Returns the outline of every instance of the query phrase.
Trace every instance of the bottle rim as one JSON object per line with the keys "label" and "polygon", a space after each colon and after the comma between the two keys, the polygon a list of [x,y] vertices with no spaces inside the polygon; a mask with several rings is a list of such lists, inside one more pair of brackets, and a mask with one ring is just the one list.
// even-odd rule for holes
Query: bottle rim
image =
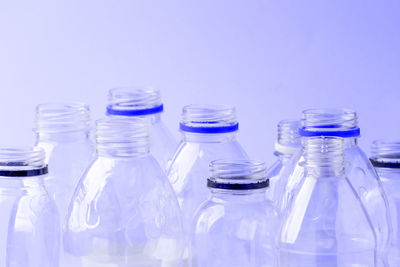
{"label": "bottle rim", "polygon": [[234,107],[226,105],[202,105],[196,104],[194,105],[188,105],[183,108],[182,115],[182,119],[179,126],[181,131],[186,132],[192,133],[209,134],[220,134],[233,132],[238,131],[239,127],[236,117],[236,111]]}
{"label": "bottle rim", "polygon": [[39,147],[0,147],[0,177],[27,177],[44,175],[48,173],[48,165],[44,163],[45,157],[45,153],[43,149]]}
{"label": "bottle rim", "polygon": [[377,168],[400,169],[400,140],[389,140],[381,139],[373,141],[371,148],[371,155],[370,160],[373,166]]}
{"label": "bottle rim", "polygon": [[207,179],[207,185],[209,188],[230,190],[250,190],[266,188],[269,186],[269,180],[266,174],[266,164],[262,161],[249,160],[239,159],[235,160],[225,159],[211,161],[210,165],[211,177]]}
{"label": "bottle rim", "polygon": [[347,138],[356,137],[360,137],[360,129],[358,126],[358,121],[357,114],[354,110],[342,108],[324,108],[320,109],[307,109],[302,112],[302,126],[299,131],[300,136],[305,137],[311,137],[326,136]]}
{"label": "bottle rim", "polygon": [[121,87],[113,88],[109,90],[108,99],[109,103],[106,108],[106,115],[127,116],[143,116],[161,113],[164,111],[164,107],[161,101],[161,95],[159,90],[151,87],[129,86],[131,87]]}
{"label": "bottle rim", "polygon": [[88,105],[84,103],[78,102],[66,102],[64,103],[43,103],[36,106],[36,125],[34,129],[35,133],[59,133],[81,131],[89,131],[91,126],[90,125],[91,122],[90,117],[90,109]]}

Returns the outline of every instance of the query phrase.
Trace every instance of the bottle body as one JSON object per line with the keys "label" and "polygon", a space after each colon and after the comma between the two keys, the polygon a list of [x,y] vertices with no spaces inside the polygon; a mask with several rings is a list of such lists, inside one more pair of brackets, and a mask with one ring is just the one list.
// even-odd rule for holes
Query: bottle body
{"label": "bottle body", "polygon": [[279,240],[279,266],[377,266],[377,241],[375,232],[369,216],[360,200],[354,187],[346,175],[344,156],[344,140],[336,137],[313,137],[305,139],[304,156],[302,178],[288,206],[288,210],[285,214],[281,229]]}
{"label": "bottle body", "polygon": [[36,146],[44,149],[46,153],[46,161],[51,167],[49,178],[46,181],[46,186],[51,196],[55,199],[59,212],[61,223],[64,225],[66,221],[66,216],[71,199],[80,179],[84,173],[87,167],[93,159],[94,155],[94,146],[89,137],[89,133],[81,133],[77,139],[52,138],[48,139],[41,137],[37,138]]}
{"label": "bottle body", "polygon": [[[14,149],[10,150],[0,149],[0,200],[0,267],[54,267],[59,266],[59,238],[60,232],[58,215],[56,206],[53,200],[49,195],[45,187],[44,182],[47,176],[47,167],[44,163],[44,152],[36,148],[31,150],[19,150]],[[31,164],[20,156],[37,156],[41,157],[40,153],[43,158],[38,160],[43,162],[39,164]],[[20,153],[18,161],[12,160],[6,162],[4,156],[11,156],[10,159],[16,155],[16,153]]]}
{"label": "bottle body", "polygon": [[151,156],[133,159],[116,159],[104,157],[100,157],[95,160],[80,183],[71,204],[68,219],[67,229],[64,236],[64,246],[71,258],[75,260],[74,266],[113,266],[117,267],[134,266],[179,266],[182,249],[182,237],[180,215],[176,199],[165,175],[154,159]]}
{"label": "bottle body", "polygon": [[383,187],[388,198],[388,200],[390,211],[392,223],[392,236],[389,249],[388,250],[388,262],[389,266],[400,266],[400,226],[399,216],[400,206],[400,194],[398,190],[400,186],[400,170],[389,171],[380,169],[382,168],[377,168],[378,175],[379,175],[383,185]]}
{"label": "bottle body", "polygon": [[183,239],[181,219],[178,204],[172,188],[163,170],[149,152],[148,127],[145,120],[139,120],[106,118],[97,122],[96,129],[96,144],[97,156],[80,181],[69,208],[66,230],[64,234],[64,248],[68,254],[68,260],[72,266],[82,267],[91,266],[113,266],[117,267],[134,266],[149,266],[153,267],[170,266],[180,266],[183,247]]}
{"label": "bottle body", "polygon": [[[387,250],[389,245],[391,228],[390,217],[388,202],[381,183],[374,169],[365,153],[358,146],[357,141],[360,135],[360,130],[357,125],[357,117],[355,111],[343,110],[307,110],[303,112],[302,128],[299,130],[303,141],[313,137],[340,137],[344,139],[344,151],[346,175],[350,183],[360,200],[370,219],[377,237],[378,257],[378,266],[387,266]],[[282,197],[283,209],[288,208],[305,177],[305,167],[300,163],[304,161],[304,148],[301,153],[296,154],[293,159],[296,163],[288,173],[288,181],[285,194]]]}
{"label": "bottle body", "polygon": [[288,212],[281,231],[279,250],[279,266],[307,267],[322,266],[330,267],[345,266],[376,266],[375,247],[375,235],[368,217],[351,186],[347,178],[339,177],[306,177],[294,199],[291,207]]}
{"label": "bottle body", "polygon": [[210,168],[212,173],[207,184],[211,196],[199,208],[193,220],[190,250],[190,266],[197,266],[224,267],[233,266],[240,267],[277,266],[277,262],[275,242],[276,232],[278,228],[278,213],[266,196],[265,192],[268,188],[269,181],[266,177],[265,166],[263,162],[244,160],[216,160],[211,163]]}
{"label": "bottle body", "polygon": [[400,223],[399,219],[400,205],[400,194],[398,189],[400,186],[400,141],[380,140],[373,141],[371,152],[371,160],[372,164],[375,168],[382,183],[385,193],[387,197],[390,210],[392,230],[392,236],[388,252],[388,262],[389,266],[400,266]]}

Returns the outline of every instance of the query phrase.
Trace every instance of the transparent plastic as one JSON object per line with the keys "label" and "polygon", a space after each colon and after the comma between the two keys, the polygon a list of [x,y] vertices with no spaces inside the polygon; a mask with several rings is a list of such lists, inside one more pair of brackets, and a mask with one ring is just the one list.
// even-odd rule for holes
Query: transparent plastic
{"label": "transparent plastic", "polygon": [[95,160],[89,167],[81,180],[75,193],[69,209],[67,228],[64,237],[64,248],[75,262],[70,266],[79,267],[93,266],[100,267],[162,267],[171,267],[180,266],[183,247],[183,238],[181,218],[178,203],[171,186],[164,172],[149,151],[149,127],[144,120],[107,118],[96,122],[96,142],[97,154]]}
{"label": "transparent plastic", "polygon": [[[91,128],[90,113],[89,107],[85,104],[81,103],[49,103],[36,106],[36,125],[34,131],[36,135],[36,146],[43,148],[46,153],[46,162],[51,166],[49,175],[49,179],[46,180],[46,187],[51,195],[55,200],[58,208],[62,229],[65,229],[66,217],[69,204],[76,187],[86,168],[93,158],[94,154],[94,145],[91,139],[90,132]],[[61,250],[60,266],[65,267],[69,267],[72,265],[65,259],[63,250]]]}
{"label": "transparent plastic", "polygon": [[80,103],[52,103],[38,105],[36,109],[36,126],[34,130],[36,134],[36,146],[43,148],[46,154],[46,163],[51,166],[49,179],[47,181],[47,188],[56,201],[61,218],[61,221],[64,225],[69,203],[80,178],[83,174],[86,168],[93,158],[94,154],[94,145],[90,137],[90,111],[87,105]]}
{"label": "transparent plastic", "polygon": [[45,189],[44,182],[47,176],[47,167],[44,161],[45,157],[43,149],[38,148],[0,148],[0,267],[57,267],[59,259],[59,219],[56,206],[54,202]]}
{"label": "transparent plastic", "polygon": [[376,266],[376,235],[368,215],[355,190],[346,175],[344,156],[344,142],[342,138],[336,137],[309,137],[304,140],[304,162],[300,163],[305,167],[304,177],[295,193],[283,221],[279,239],[279,266],[313,267],[321,266],[328,267],[363,266],[367,267]]}
{"label": "transparent plastic", "polygon": [[[360,130],[358,126],[358,120],[356,112],[348,109],[312,109],[303,111],[302,126],[299,131],[303,140],[315,136],[327,136],[340,137],[344,138],[345,148],[346,175],[368,214],[377,237],[377,245],[379,256],[378,266],[387,266],[386,256],[390,241],[391,224],[387,198],[384,193],[382,185],[374,169],[365,153],[360,148],[357,143],[357,140],[360,136]],[[295,155],[294,161],[296,161],[295,167],[287,173],[290,173],[285,193],[282,200],[283,211],[286,209],[303,178],[305,169],[300,163],[304,161],[304,151]]]}
{"label": "transparent plastic", "polygon": [[[173,159],[168,173],[168,177],[177,195],[182,212],[184,230],[187,241],[190,236],[190,226],[192,222],[194,214],[198,207],[208,198],[209,192],[206,186],[210,162],[214,160],[223,158],[230,159],[247,159],[246,154],[236,139],[237,127],[236,113],[234,107],[224,106],[190,105],[183,108],[181,124],[181,130],[183,138]],[[189,257],[186,249],[184,256],[185,260]]]}
{"label": "transparent plastic", "polygon": [[282,212],[282,205],[281,200],[286,190],[287,180],[289,176],[287,172],[293,170],[295,163],[293,155],[300,153],[301,149],[301,141],[299,133],[300,124],[300,120],[283,120],[278,123],[278,136],[275,145],[275,150],[274,154],[277,158],[274,164],[270,166],[267,172],[267,177],[269,178],[270,184],[269,188],[267,191],[267,198],[271,200],[275,206]]}
{"label": "transparent plastic", "polygon": [[388,258],[389,266],[400,266],[400,189],[400,141],[378,140],[373,142],[371,153],[371,160],[382,182],[389,204],[392,223],[392,237],[389,249]]}
{"label": "transparent plastic", "polygon": [[273,267],[277,266],[275,239],[278,227],[278,213],[265,195],[268,185],[268,180],[266,176],[266,168],[263,162],[243,160],[216,160],[210,164],[211,176],[208,181],[208,186],[211,193],[208,199],[201,205],[194,218],[190,250],[191,267],[230,267],[234,266],[251,267]]}
{"label": "transparent plastic", "polygon": [[140,118],[149,120],[151,124],[150,133],[150,145],[152,154],[163,168],[166,170],[169,165],[178,144],[161,119],[161,117],[163,110],[163,105],[161,101],[161,96],[158,90],[151,88],[129,87],[124,87],[122,88],[114,88],[109,91],[108,100],[107,115],[113,117],[128,117],[133,119]]}

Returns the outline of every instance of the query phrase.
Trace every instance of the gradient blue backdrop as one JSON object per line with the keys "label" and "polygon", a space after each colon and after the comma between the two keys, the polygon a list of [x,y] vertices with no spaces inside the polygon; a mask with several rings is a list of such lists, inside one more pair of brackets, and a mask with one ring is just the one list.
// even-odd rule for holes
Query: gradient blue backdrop
{"label": "gradient blue backdrop", "polygon": [[181,106],[191,103],[222,103],[236,105],[241,125],[240,139],[252,157],[264,159],[271,163],[277,122],[281,119],[298,117],[302,109],[310,107],[349,107],[359,111],[362,130],[361,144],[369,152],[369,142],[378,137],[400,137],[400,1],[238,1],[228,0],[175,1],[0,1],[0,145],[22,145],[33,143],[32,131],[35,104],[42,102],[83,101],[90,103],[95,119],[104,113],[107,89],[125,85],[151,85],[161,89],[166,108],[164,119],[172,131],[179,137],[177,130]]}

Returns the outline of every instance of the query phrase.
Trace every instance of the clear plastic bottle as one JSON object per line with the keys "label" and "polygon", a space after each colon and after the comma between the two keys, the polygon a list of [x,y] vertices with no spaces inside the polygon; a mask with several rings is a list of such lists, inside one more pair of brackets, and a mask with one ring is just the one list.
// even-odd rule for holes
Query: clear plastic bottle
{"label": "clear plastic bottle", "polygon": [[[177,195],[182,212],[185,236],[188,242],[190,235],[190,226],[192,222],[194,214],[198,207],[208,198],[209,192],[206,185],[210,162],[217,159],[248,159],[246,154],[236,139],[236,135],[238,131],[238,124],[235,109],[229,106],[194,105],[184,106],[180,126],[183,138],[173,159],[168,173],[168,177]],[[186,249],[184,256],[185,261],[189,256]]]}
{"label": "clear plastic bottle", "polygon": [[[46,154],[46,158],[45,162],[51,166],[49,175],[49,179],[46,180],[46,187],[49,191],[50,195],[54,198],[59,212],[62,231],[65,227],[66,219],[69,204],[76,187],[86,168],[94,156],[94,145],[91,139],[91,131],[90,111],[88,105],[81,103],[49,103],[47,104],[41,104],[36,107],[36,118],[34,131],[36,135],[36,146],[44,149]],[[67,259],[63,249],[61,239],[60,264],[61,267],[70,267],[71,263]]]}
{"label": "clear plastic bottle", "polygon": [[400,189],[400,141],[378,140],[373,142],[371,153],[371,161],[377,172],[382,182],[389,204],[393,229],[391,243],[389,249],[388,258],[389,266],[400,266]]}
{"label": "clear plastic bottle", "polygon": [[319,266],[330,267],[345,267],[350,266],[367,267],[376,266],[376,236],[369,217],[354,188],[346,175],[344,149],[344,139],[337,137],[311,137],[303,140],[304,162],[300,163],[305,167],[304,176],[292,199],[282,224],[279,240],[279,266],[286,267],[315,267]]}
{"label": "clear plastic bottle", "polygon": [[267,173],[270,183],[269,189],[267,191],[267,198],[271,200],[275,206],[281,211],[282,207],[281,202],[282,197],[286,189],[287,181],[290,174],[286,172],[293,170],[295,162],[293,159],[296,159],[295,154],[301,153],[301,141],[299,133],[300,124],[300,120],[281,120],[278,125],[278,133],[277,140],[275,144],[275,150],[274,154],[277,158],[276,162],[268,169]]}
{"label": "clear plastic bottle", "polygon": [[[377,239],[377,247],[379,255],[378,266],[387,266],[386,257],[387,251],[390,241],[390,235],[391,229],[390,216],[387,199],[384,193],[382,185],[374,169],[365,153],[359,147],[357,141],[360,136],[360,129],[358,126],[358,119],[356,111],[345,109],[311,109],[303,111],[302,117],[302,126],[299,132],[303,140],[314,136],[339,137],[344,138],[345,148],[346,175],[365,208],[372,223]],[[294,160],[297,162],[289,177],[285,195],[282,200],[283,208],[286,209],[298,187],[304,176],[304,167],[300,164],[304,159],[303,153],[299,153]]]}
{"label": "clear plastic bottle", "polygon": [[57,204],[62,223],[64,226],[69,203],[76,187],[86,168],[94,156],[94,145],[90,137],[90,111],[87,105],[80,103],[49,103],[36,106],[36,125],[34,131],[36,135],[36,146],[43,148],[46,154],[46,162],[51,166],[49,178],[46,185]]}
{"label": "clear plastic bottle", "polygon": [[152,154],[163,168],[167,170],[176,148],[177,144],[172,135],[162,121],[161,116],[164,109],[159,90],[151,88],[127,87],[120,88],[110,89],[108,97],[107,115],[113,117],[128,117],[134,119],[140,118],[149,120],[151,124],[150,133],[150,145]]}
{"label": "clear plastic bottle", "polygon": [[194,218],[190,250],[191,267],[273,267],[277,266],[277,253],[275,245],[275,239],[278,228],[278,213],[266,196],[266,192],[269,182],[266,176],[266,167],[263,162],[244,160],[217,160],[210,163],[211,176],[208,180],[207,185],[211,192],[209,199],[201,205]]}
{"label": "clear plastic bottle", "polygon": [[73,267],[134,267],[171,267],[180,266],[183,247],[183,239],[182,226],[179,207],[172,188],[164,172],[149,151],[149,126],[144,120],[118,119],[108,117],[97,122],[96,127],[96,143],[97,153],[95,161],[90,165],[80,182],[71,202],[68,218],[67,228],[64,238],[64,248],[75,261]]}
{"label": "clear plastic bottle", "polygon": [[45,154],[43,150],[39,148],[0,148],[0,267],[57,267],[59,258],[59,219],[56,206],[53,199],[49,195],[45,187],[44,182],[47,176],[47,166],[44,161],[45,159]]}

